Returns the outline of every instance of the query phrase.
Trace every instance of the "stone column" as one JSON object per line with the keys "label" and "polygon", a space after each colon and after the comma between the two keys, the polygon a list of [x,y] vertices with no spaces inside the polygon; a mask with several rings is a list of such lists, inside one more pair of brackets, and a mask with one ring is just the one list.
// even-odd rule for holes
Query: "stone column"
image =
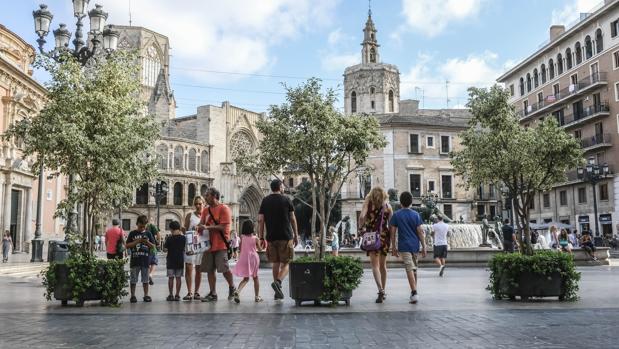
{"label": "stone column", "polygon": [[[33,235],[32,234],[32,192],[31,188],[23,190],[26,196],[26,211],[25,220],[26,222],[24,232],[24,242],[30,242]],[[43,200],[43,195],[41,195],[41,200]]]}
{"label": "stone column", "polygon": [[10,225],[11,203],[11,192],[12,188],[10,176],[8,172],[5,176],[4,195],[4,200],[3,223],[3,232],[6,230],[10,230]]}

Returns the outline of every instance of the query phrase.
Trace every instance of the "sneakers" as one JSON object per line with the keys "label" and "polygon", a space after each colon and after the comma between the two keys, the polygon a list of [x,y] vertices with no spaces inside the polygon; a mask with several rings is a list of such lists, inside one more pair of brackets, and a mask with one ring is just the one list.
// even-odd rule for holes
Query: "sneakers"
{"label": "sneakers", "polygon": [[276,300],[280,299],[284,299],[284,295],[281,286],[281,282],[278,280],[271,283],[271,286],[275,292],[275,296],[274,299]]}
{"label": "sneakers", "polygon": [[416,291],[413,291],[411,294],[410,299],[410,303],[413,304],[417,304],[418,300],[418,296]]}
{"label": "sneakers", "polygon": [[143,301],[149,303],[147,302],[152,302],[152,298],[149,296],[144,296],[143,299]]}
{"label": "sneakers", "polygon": [[234,302],[238,304],[240,303],[240,299],[238,291],[235,290],[233,296]]}
{"label": "sneakers", "polygon": [[130,303],[137,303],[137,298],[134,296],[133,295],[130,299]]}
{"label": "sneakers", "polygon": [[201,299],[201,302],[215,302],[219,299],[218,298],[216,294],[214,295],[210,293],[208,295]]}
{"label": "sneakers", "polygon": [[441,265],[443,266],[440,266],[439,275],[441,277],[442,277],[444,273],[445,265]]}

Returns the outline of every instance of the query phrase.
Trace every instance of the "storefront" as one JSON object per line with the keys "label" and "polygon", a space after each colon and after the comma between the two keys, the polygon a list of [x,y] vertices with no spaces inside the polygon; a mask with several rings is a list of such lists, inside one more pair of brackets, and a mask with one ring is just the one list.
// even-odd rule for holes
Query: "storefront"
{"label": "storefront", "polygon": [[578,216],[578,218],[579,230],[581,234],[585,231],[590,231],[589,216],[587,215],[580,215],[582,216]]}
{"label": "storefront", "polygon": [[610,214],[600,214],[599,217],[599,222],[601,226],[601,232],[603,237],[612,237],[613,232],[612,219],[612,215]]}

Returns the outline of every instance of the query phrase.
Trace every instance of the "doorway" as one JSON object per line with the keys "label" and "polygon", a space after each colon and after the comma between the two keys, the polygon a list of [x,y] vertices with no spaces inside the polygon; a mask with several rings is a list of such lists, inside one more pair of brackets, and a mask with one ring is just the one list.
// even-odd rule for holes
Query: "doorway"
{"label": "doorway", "polygon": [[22,191],[18,190],[11,190],[11,202],[10,225],[10,234],[13,241],[14,247],[14,251],[21,251],[22,241],[22,226],[20,217],[22,216]]}

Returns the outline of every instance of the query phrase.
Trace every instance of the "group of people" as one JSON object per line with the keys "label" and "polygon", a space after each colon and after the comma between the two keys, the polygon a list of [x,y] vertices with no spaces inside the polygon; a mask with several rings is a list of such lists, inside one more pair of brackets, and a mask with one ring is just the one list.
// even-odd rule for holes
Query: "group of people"
{"label": "group of people", "polygon": [[[239,292],[253,279],[255,302],[261,302],[258,272],[260,262],[258,252],[265,249],[268,260],[272,263],[274,299],[279,300],[284,298],[282,283],[288,273],[288,266],[294,255],[294,248],[298,242],[298,233],[293,204],[290,199],[283,195],[283,183],[277,179],[271,182],[272,193],[263,199],[259,212],[257,233],[254,224],[251,220],[244,221],[241,227],[241,235],[236,243],[231,233],[231,209],[220,201],[220,192],[214,188],[209,188],[203,198],[199,195],[193,200],[194,210],[186,215],[183,224],[177,221],[172,221],[169,226],[172,233],[165,238],[163,248],[167,250],[166,263],[169,294],[165,300],[172,301],[181,301],[180,293],[184,276],[188,293],[181,299],[185,301],[199,300],[203,302],[216,302],[218,298],[216,286],[217,273],[221,274],[228,285],[228,299],[240,303]],[[106,250],[108,259],[123,258],[125,248],[129,256],[130,282],[130,303],[137,303],[136,291],[137,283],[142,283],[144,302],[152,302],[148,287],[153,284],[152,277],[159,237],[148,229],[148,217],[138,216],[135,230],[132,230],[124,240],[122,229],[118,225],[118,221],[114,220],[112,226],[106,233]],[[208,250],[193,254],[187,253],[187,240],[185,234],[191,230],[210,242]],[[206,273],[209,290],[208,294],[202,298],[199,293],[201,284],[202,273]],[[229,260],[238,256],[237,263],[231,268]],[[234,276],[242,279],[235,287]]]}
{"label": "group of people", "polygon": [[[574,248],[582,248],[592,260],[596,261],[595,250],[596,249],[592,239],[592,233],[588,230],[583,231],[582,235],[579,235],[576,229],[570,232],[564,228],[560,230],[554,225],[549,228],[550,236],[550,240],[549,247],[554,250],[571,254]],[[509,219],[505,219],[502,227],[503,243],[503,250],[507,252],[513,252],[518,248],[518,244],[514,228],[509,223]],[[540,245],[538,232],[532,232],[531,237],[531,243],[535,245]]]}

